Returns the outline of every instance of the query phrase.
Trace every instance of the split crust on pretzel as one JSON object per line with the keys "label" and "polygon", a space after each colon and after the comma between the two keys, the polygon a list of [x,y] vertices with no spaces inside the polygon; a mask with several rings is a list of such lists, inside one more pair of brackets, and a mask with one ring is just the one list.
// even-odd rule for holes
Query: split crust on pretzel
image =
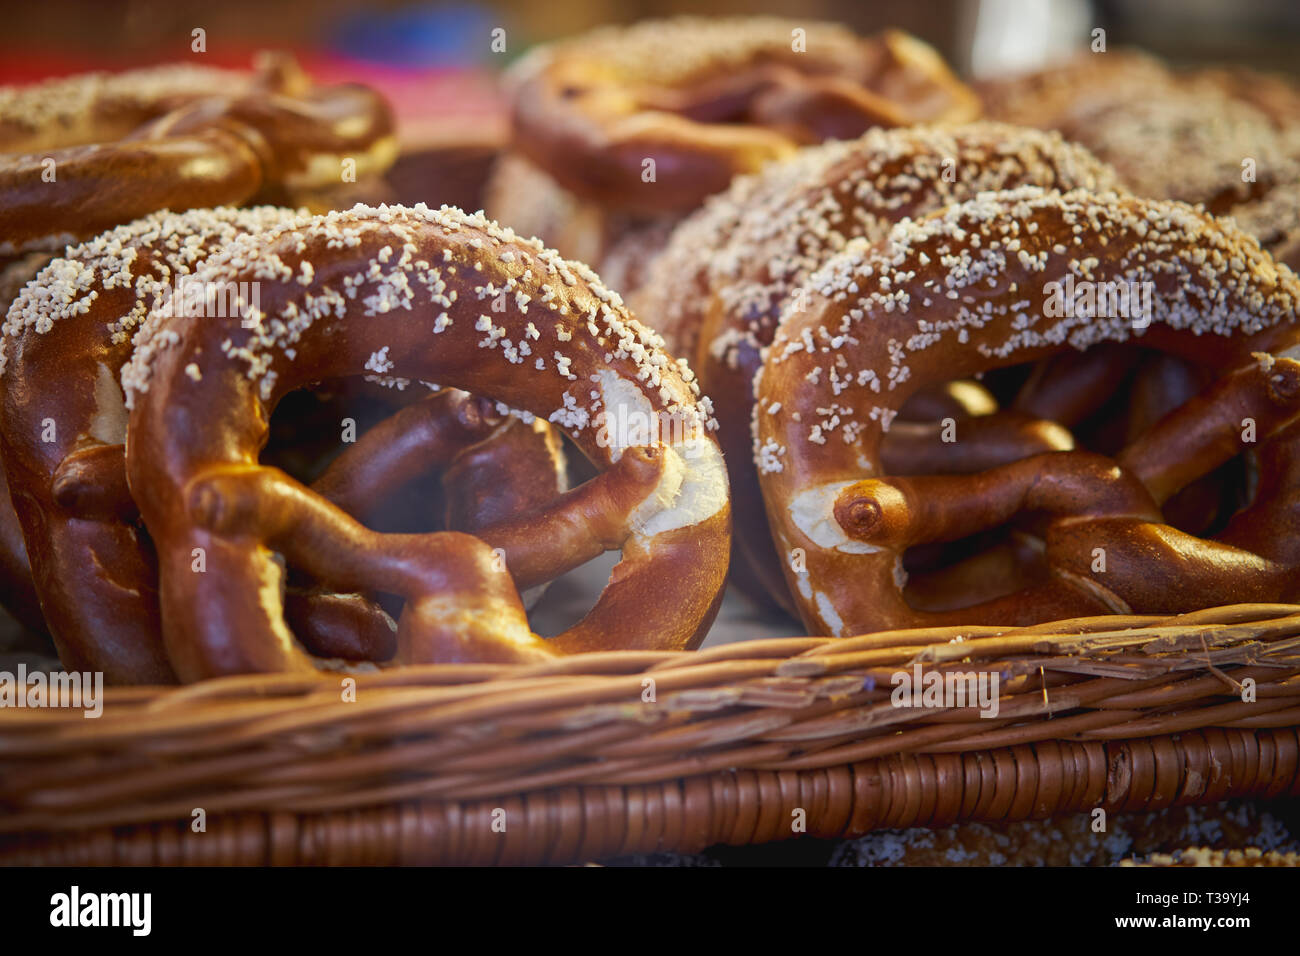
{"label": "split crust on pretzel", "polygon": [[[1112,610],[1162,613],[1236,600],[1292,600],[1300,590],[1294,545],[1284,529],[1295,526],[1295,495],[1256,498],[1215,540],[1197,538],[1161,523],[1157,503],[1173,490],[1245,450],[1242,416],[1259,416],[1260,487],[1287,488],[1296,481],[1293,419],[1300,413],[1300,348],[1295,316],[1300,280],[1229,223],[1181,203],[1028,188],[985,196],[895,228],[882,244],[852,243],[811,279],[815,294],[806,314],[786,313],[757,383],[755,455],[777,546],[806,549],[806,573],[786,572],[807,628],[839,635],[891,627],[936,623],[1023,623]],[[933,382],[1044,358],[1104,342],[1132,342],[1219,370],[1225,375],[1197,400],[1167,415],[1106,467],[1084,451],[1046,454],[976,476],[890,478],[880,465],[884,434],[909,395]],[[924,613],[909,607],[901,593],[903,542],[954,537],[1027,507],[1051,514],[1045,541],[1050,580],[1012,595],[946,613]],[[1049,284],[1071,276],[1078,282],[1153,282],[1150,327],[1137,328],[1129,318],[1048,314]],[[1095,569],[1096,548],[1105,550],[1106,572]]]}
{"label": "split crust on pretzel", "polygon": [[[1055,189],[1117,189],[1116,174],[1081,147],[1064,142],[1058,134],[979,122],[965,125],[872,131],[856,140],[811,147],[753,177],[742,178],[680,226],[632,303],[639,314],[656,326],[699,375],[701,390],[714,398],[737,516],[732,574],[748,594],[772,597],[793,611],[782,568],[783,562],[772,542],[751,453],[752,381],[784,307],[798,308],[810,294],[806,279],[854,239],[878,241],[901,219],[923,215],[988,191],[1032,185]],[[1041,451],[1073,447],[1070,435],[1057,424],[1007,410],[997,415],[990,396],[973,383],[965,383],[963,395],[983,404],[979,408],[957,402],[937,412],[929,423],[907,422],[890,432],[882,451],[891,473],[960,472],[978,470]],[[940,419],[950,416],[972,419],[963,427],[964,443],[942,443]]]}
{"label": "split crust on pretzel", "polygon": [[[513,67],[509,79],[515,147],[573,194],[611,208],[652,213],[695,208],[707,195],[723,190],[735,175],[756,172],[767,161],[790,156],[798,145],[855,136],[872,127],[974,119],[979,113],[978,101],[928,45],[895,30],[864,39],[835,24],[769,18],[719,19],[684,17],[623,27],[608,27],[534,51]],[[656,161],[653,187],[643,181],[645,159]]]}
{"label": "split crust on pretzel", "polygon": [[[175,284],[194,281],[196,267],[218,246],[243,234],[310,221],[306,214],[264,207],[156,214],[69,249],[24,290],[10,312],[0,344],[0,452],[13,489],[48,626],[65,666],[103,671],[112,683],[157,683],[173,678],[159,632],[154,566],[147,543],[141,540],[136,504],[125,474],[126,409],[118,377],[131,352],[133,335],[153,305],[185,307],[187,292]],[[358,516],[411,480],[455,461],[458,454],[473,450],[493,484],[487,500],[474,502],[458,518],[467,529],[497,519],[500,508],[539,506],[564,490],[563,458],[549,428],[521,423],[460,392],[444,391],[409,405],[350,445],[316,483],[320,492]],[[353,660],[389,658],[396,648],[391,619],[362,597],[308,587],[289,592],[290,615],[316,654]],[[231,305],[223,288],[212,308],[224,316]]]}
{"label": "split crust on pretzel", "polygon": [[[587,269],[487,221],[452,208],[357,207],[287,229],[236,239],[198,270],[204,282],[260,281],[260,322],[252,330],[226,319],[148,321],[123,376],[130,416],[127,470],[158,551],[164,631],[169,657],[184,681],[233,672],[301,669],[313,666],[282,619],[274,549],[330,586],[399,593],[406,601],[398,626],[398,661],[525,660],[594,649],[696,647],[717,609],[726,572],[730,517],[725,476],[706,401],[689,385],[688,373]],[[376,535],[282,473],[255,464],[266,411],[282,394],[309,381],[363,373],[368,365],[395,379],[431,381],[467,390],[555,423],[604,473],[574,490],[545,512],[521,516],[478,532],[482,539],[452,532],[423,535]],[[510,571],[558,573],[617,543],[623,558],[593,609],[579,624],[549,641],[531,633]],[[622,441],[617,424],[637,417],[669,423],[658,438]],[[206,574],[192,571],[195,549],[204,549]],[[492,541],[504,542],[506,568],[498,567]]]}
{"label": "split crust on pretzel", "polygon": [[[298,190],[337,184],[344,159],[354,160],[358,178],[387,168],[397,155],[393,119],[383,98],[359,84],[314,88],[293,62],[270,58],[258,72],[241,81],[223,84],[221,73],[155,70],[145,80],[107,80],[98,75],[63,82],[0,93],[0,132],[9,127],[14,133],[0,142],[10,150],[0,156],[0,255],[33,248],[55,248],[162,209],[182,210],[252,202],[279,202]],[[59,133],[22,135],[41,119]],[[164,85],[172,77],[185,81],[170,93]]]}

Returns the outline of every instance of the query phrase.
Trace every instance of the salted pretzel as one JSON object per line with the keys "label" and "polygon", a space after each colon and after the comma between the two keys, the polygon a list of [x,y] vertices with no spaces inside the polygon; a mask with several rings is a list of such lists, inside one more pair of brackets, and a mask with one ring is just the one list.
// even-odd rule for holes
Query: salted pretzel
{"label": "salted pretzel", "polygon": [[[0,158],[0,256],[31,248],[56,248],[161,209],[176,210],[283,200],[295,191],[339,183],[344,159],[355,160],[357,177],[388,167],[396,153],[393,119],[379,94],[358,84],[314,88],[291,61],[269,58],[252,77],[222,89],[219,75],[154,70],[147,81],[116,81],[97,75],[0,93],[0,129],[14,132],[0,141],[7,150]],[[173,76],[190,78],[169,94],[166,82]],[[210,79],[214,88],[198,93]]]}
{"label": "salted pretzel", "polygon": [[[708,432],[709,409],[655,335],[636,322],[590,271],[477,215],[421,207],[358,207],[272,233],[240,237],[204,263],[196,275],[206,283],[260,282],[260,322],[250,330],[231,320],[147,320],[123,377],[130,412],[127,474],[158,552],[164,636],[169,657],[183,681],[232,672],[304,669],[314,666],[282,619],[277,593],[282,575],[270,549],[333,588],[396,593],[406,600],[398,622],[398,662],[529,659],[600,648],[678,648],[698,645],[717,609],[726,572],[730,515],[720,450]],[[263,423],[280,396],[305,383],[361,373],[378,364],[391,376],[461,388],[556,424],[603,472],[546,507],[467,534],[392,535],[373,533],[281,471],[256,464]],[[518,592],[612,548],[622,549],[622,560],[594,607],[580,623],[548,641],[531,633]],[[193,572],[196,549],[205,556],[206,573]],[[507,309],[491,309],[504,292]]]}
{"label": "salted pretzel", "polygon": [[[810,279],[817,293],[806,313],[786,312],[758,380],[754,449],[774,537],[782,550],[804,548],[806,573],[786,572],[806,626],[821,633],[840,634],[931,623],[1027,623],[1104,612],[1164,613],[1241,600],[1293,600],[1300,592],[1300,544],[1284,530],[1297,525],[1295,421],[1300,412],[1300,334],[1295,321],[1300,281],[1231,224],[1179,203],[1082,192],[1064,194],[1027,188],[988,195],[896,227],[882,243],[854,242]],[[882,439],[909,395],[935,381],[1028,362],[1106,342],[1138,343],[1220,371],[1217,381],[1111,457],[1076,450],[1037,455],[972,475],[891,477],[881,463]],[[1043,543],[1048,579],[1016,593],[943,612],[921,612],[906,601],[902,560],[906,548],[925,541],[953,540],[1000,524],[1023,511],[1048,514]],[[1159,504],[1237,454],[1257,448],[1259,475],[1255,497],[1214,540],[1196,537],[1163,524]],[[1050,313],[1050,284],[1068,276],[1080,282],[1153,282],[1151,325],[1142,329],[1126,318]],[[1247,444],[1246,419],[1253,421],[1259,445]]]}
{"label": "salted pretzel", "polygon": [[[178,311],[201,303],[198,313],[232,314],[231,299],[195,302],[187,282],[211,250],[239,235],[311,220],[307,215],[270,207],[155,214],[68,250],[30,283],[11,309],[0,344],[0,450],[23,529],[45,618],[65,666],[102,671],[114,683],[160,682],[172,677],[159,632],[155,571],[148,547],[142,542],[135,500],[125,480],[126,411],[118,377],[132,350],[132,334],[151,307],[164,303]],[[554,435],[540,423],[526,424],[463,392],[444,390],[412,403],[360,436],[315,482],[320,492],[362,518],[413,479],[456,464],[459,455],[471,453],[493,466],[477,477],[492,481],[491,502],[519,508],[545,503],[564,490],[563,458]],[[386,658],[395,650],[392,622],[373,604],[357,595],[332,593],[305,582],[287,595],[291,617],[318,654],[352,660]],[[472,528],[497,518],[496,508],[479,506],[462,509],[454,519]],[[373,367],[365,375],[390,385]]]}
{"label": "salted pretzel", "polygon": [[[659,328],[699,376],[701,389],[714,399],[720,426],[719,437],[728,459],[737,524],[732,575],[748,594],[773,597],[793,610],[784,584],[783,559],[772,544],[751,455],[752,381],[784,307],[800,308],[811,291],[804,287],[809,276],[855,237],[878,241],[900,219],[919,216],[986,191],[1031,184],[1060,189],[1111,189],[1118,184],[1112,171],[1080,147],[1065,143],[1059,135],[987,122],[959,126],[874,130],[856,140],[809,148],[753,177],[742,178],[680,226],[633,303],[639,314]],[[934,390],[921,394],[886,440],[882,454],[891,473],[972,471],[1041,451],[1072,447],[1069,432],[1039,416],[997,411],[987,391],[969,381],[947,395],[956,401],[936,405]],[[942,442],[944,418],[969,418],[960,443]]]}

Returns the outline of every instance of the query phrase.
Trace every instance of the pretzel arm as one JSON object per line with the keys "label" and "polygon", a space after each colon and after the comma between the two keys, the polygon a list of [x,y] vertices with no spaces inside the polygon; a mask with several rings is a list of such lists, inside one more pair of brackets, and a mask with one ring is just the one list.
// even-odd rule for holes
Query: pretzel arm
{"label": "pretzel arm", "polygon": [[[276,469],[252,467],[243,469],[217,468],[193,481],[188,492],[190,514],[199,525],[223,535],[253,535],[290,558],[294,564],[331,585],[403,594],[418,584],[405,560],[425,535],[382,535],[369,531],[336,506],[312,494],[292,478]],[[604,552],[622,546],[648,496],[659,488],[665,467],[664,456],[657,448],[630,448],[614,466],[542,509],[476,532],[493,549],[501,548],[521,590],[548,581]],[[382,552],[387,560],[377,569],[358,557],[368,553]]]}
{"label": "pretzel arm", "polygon": [[1067,451],[1074,448],[1074,440],[1069,430],[1055,422],[1034,418],[1015,411],[1007,411],[944,422],[896,422],[883,439],[881,453],[885,472],[892,474],[963,474],[987,470],[1016,460],[1051,451]]}
{"label": "pretzel arm", "polygon": [[[41,240],[51,236],[91,236],[159,209],[181,210],[243,203],[255,195],[263,183],[258,157],[244,142],[224,131],[212,129],[189,135],[152,141],[71,147],[44,154],[0,157],[0,234],[16,248],[55,247],[59,242]],[[42,178],[48,169],[47,160],[53,160],[56,179],[49,183]],[[203,176],[195,176],[193,170],[203,170]]]}
{"label": "pretzel arm", "polygon": [[929,541],[954,540],[1003,524],[1020,511],[1044,511],[1057,516],[1080,515],[1132,516],[1159,522],[1160,514],[1141,485],[1115,467],[1111,459],[1085,452],[1059,452],[1032,457],[972,475],[900,477],[862,480],[842,489],[833,507],[836,520],[849,538],[878,547],[901,549]]}
{"label": "pretzel arm", "polygon": [[129,523],[138,520],[139,513],[127,483],[124,444],[97,444],[75,450],[61,462],[51,478],[51,491],[56,502],[71,514],[86,520],[115,520]]}
{"label": "pretzel arm", "polygon": [[1173,494],[1251,446],[1245,439],[1247,420],[1253,420],[1255,441],[1262,441],[1300,415],[1300,360],[1260,356],[1258,361],[1229,373],[1167,415],[1117,455],[1118,464],[1138,477],[1159,504],[1168,500]]}
{"label": "pretzel arm", "polygon": [[647,446],[627,450],[613,467],[539,509],[477,530],[473,533],[494,549],[501,549],[516,585],[521,591],[556,578],[607,551],[619,549],[633,531],[632,524],[664,476],[665,460],[661,450]]}
{"label": "pretzel arm", "polygon": [[812,126],[813,140],[833,138],[851,138],[874,126],[896,127],[910,124],[906,107],[886,96],[860,86],[856,80],[838,77],[810,76],[788,69],[782,71],[773,83],[756,96],[749,110],[751,119],[758,124],[779,130],[809,124],[810,117],[816,121]]}
{"label": "pretzel arm", "polygon": [[[1267,602],[1294,598],[1296,587],[1294,566],[1277,562],[1249,547],[1242,548],[1230,542],[1200,538],[1161,523],[1115,517],[1094,522],[1054,523],[1046,535],[1047,560],[1056,575],[1094,593],[1105,593],[1123,603],[1114,608],[1151,608],[1154,613],[1173,612],[1186,605],[1188,592],[1208,606],[1246,602]],[[1102,554],[1105,565],[1094,564]]]}
{"label": "pretzel arm", "polygon": [[350,660],[384,661],[393,657],[397,647],[395,622],[378,605],[359,594],[343,594],[291,587],[285,591],[285,618],[311,653],[324,658],[339,658]]}
{"label": "pretzel arm", "polygon": [[945,417],[960,418],[994,414],[998,409],[998,402],[991,392],[978,381],[969,378],[927,386],[912,394],[899,411],[899,421],[936,421]]}
{"label": "pretzel arm", "polygon": [[460,450],[486,437],[499,420],[486,413],[485,405],[464,392],[449,390],[434,395],[401,409],[369,430],[341,453],[312,485],[312,489],[350,514],[361,516],[375,503],[403,486],[426,470],[446,464]]}
{"label": "pretzel arm", "polygon": [[370,531],[337,506],[321,498],[281,470],[259,466],[227,467],[214,468],[193,478],[187,490],[188,511],[195,524],[221,536],[251,536],[284,555],[291,563],[332,587],[402,594],[413,588],[418,581],[407,543],[416,535],[383,535]]}
{"label": "pretzel arm", "polygon": [[1077,425],[1099,409],[1123,383],[1137,363],[1140,356],[1135,350],[1112,344],[1102,344],[1083,352],[1075,351],[1064,352],[1037,363],[1013,401],[1011,408],[1031,416],[1056,421],[1068,428]]}

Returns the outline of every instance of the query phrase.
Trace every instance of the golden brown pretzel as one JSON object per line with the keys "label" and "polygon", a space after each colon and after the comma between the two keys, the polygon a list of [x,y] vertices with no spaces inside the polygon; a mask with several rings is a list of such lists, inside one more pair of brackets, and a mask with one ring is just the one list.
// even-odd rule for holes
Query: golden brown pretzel
{"label": "golden brown pretzel", "polygon": [[[117,377],[132,350],[132,333],[149,309],[175,291],[186,302],[195,268],[216,246],[241,234],[304,221],[307,215],[266,207],[247,210],[218,209],[150,216],[69,250],[30,284],[14,305],[0,341],[0,442],[49,627],[66,666],[102,670],[111,682],[158,682],[171,676],[158,632],[154,570],[125,477],[123,450],[126,414]],[[563,490],[558,449],[546,435],[522,442],[508,437],[525,427],[461,393],[443,392],[409,406],[350,445],[318,482],[323,492],[359,513],[419,475],[481,443],[498,470],[491,478],[503,491],[546,501]],[[394,648],[391,621],[362,598],[309,588],[288,594],[291,616],[321,656],[366,659],[390,657]],[[472,525],[496,518],[495,512],[469,512],[461,519]],[[232,302],[223,297],[213,310],[225,315]]]}
{"label": "golden brown pretzel", "polygon": [[[790,155],[797,145],[853,136],[875,126],[897,126],[926,121],[967,120],[978,114],[977,101],[927,45],[894,30],[865,40],[834,24],[765,18],[707,19],[685,17],[599,30],[535,51],[514,67],[510,76],[516,147],[570,191],[608,207],[654,213],[694,208],[708,195],[724,189],[735,175],[756,172],[764,162]],[[644,160],[655,160],[656,174],[652,187],[643,182]]]}
{"label": "golden brown pretzel", "polygon": [[[83,137],[121,128],[123,116],[101,119],[95,113],[113,109],[101,96],[105,82],[95,75],[88,79],[79,111],[90,114],[79,122],[70,119],[69,140],[50,137],[39,151],[30,151],[30,137],[15,136],[13,150],[0,156],[0,255],[28,248],[54,248],[161,209],[181,210],[255,201],[281,201],[294,190],[338,183],[344,158],[354,160],[358,177],[391,164],[396,152],[392,118],[381,96],[356,84],[312,89],[294,65],[270,60],[258,75],[228,92],[218,87],[199,97],[190,88],[171,98],[158,89],[154,100],[133,102],[122,114],[147,120],[124,136],[87,141]],[[20,89],[0,99],[0,111],[7,104],[24,123],[49,92],[39,87],[29,94]]]}
{"label": "golden brown pretzel", "polygon": [[[357,207],[274,233],[237,239],[205,263],[198,276],[209,283],[260,282],[260,322],[253,330],[223,319],[149,320],[122,375],[131,408],[126,470],[159,555],[164,635],[170,660],[185,681],[230,672],[300,669],[312,666],[278,612],[279,569],[269,547],[332,587],[393,592],[405,598],[398,634],[399,661],[526,659],[605,647],[672,648],[696,646],[716,611],[726,571],[729,525],[725,472],[709,426],[708,406],[688,384],[682,371],[590,271],[485,220],[450,208]],[[556,423],[604,472],[548,508],[469,534],[388,535],[372,533],[283,473],[255,464],[265,418],[281,395],[308,381],[360,374],[368,364],[394,377],[459,387]],[[613,548],[624,557],[592,611],[579,624],[548,642],[531,633],[517,591]],[[206,573],[192,571],[196,553],[205,556]]]}
{"label": "golden brown pretzel", "polygon": [[[874,130],[856,140],[810,148],[756,176],[739,180],[680,227],[633,302],[639,314],[661,329],[698,374],[702,391],[714,398],[737,516],[733,574],[748,594],[772,596],[791,609],[781,566],[785,560],[772,545],[751,455],[752,381],[784,307],[800,308],[810,294],[806,279],[853,238],[880,239],[901,218],[919,216],[987,190],[1033,185],[1063,189],[1114,189],[1115,174],[1080,147],[1065,143],[1059,135],[986,122],[959,126]],[[982,410],[962,406],[904,411],[903,418],[920,418],[892,430],[882,452],[891,473],[975,471],[1037,451],[1072,447],[1068,433],[1058,426],[1013,413],[994,414],[986,392],[970,400],[985,402]],[[961,426],[961,442],[942,442],[943,418],[970,418]],[[979,387],[968,382],[965,394]]]}
{"label": "golden brown pretzel", "polygon": [[[931,622],[1021,623],[1107,610],[1163,613],[1237,600],[1290,600],[1298,594],[1297,544],[1278,529],[1296,524],[1294,494],[1259,494],[1214,541],[1197,538],[1163,524],[1158,507],[1175,492],[1251,446],[1243,422],[1252,418],[1259,443],[1260,489],[1295,486],[1294,420],[1300,412],[1300,353],[1295,315],[1300,282],[1230,223],[1181,204],[1078,192],[1064,195],[1027,188],[984,196],[897,228],[881,244],[853,243],[811,279],[818,293],[806,313],[786,313],[757,383],[756,451],[770,521],[780,548],[805,548],[807,574],[787,573],[807,627],[835,635]],[[933,381],[1031,361],[1105,341],[1136,342],[1224,372],[1218,383],[1165,418],[1112,460],[1086,452],[1050,452],[971,476],[888,477],[879,461],[882,437],[909,394]],[[993,526],[1026,509],[1049,513],[1045,544],[1051,579],[1022,592],[945,613],[919,613],[902,595],[901,558],[906,547],[927,540],[949,540]],[[1112,315],[1055,314],[1052,282],[1152,282],[1150,326]]]}

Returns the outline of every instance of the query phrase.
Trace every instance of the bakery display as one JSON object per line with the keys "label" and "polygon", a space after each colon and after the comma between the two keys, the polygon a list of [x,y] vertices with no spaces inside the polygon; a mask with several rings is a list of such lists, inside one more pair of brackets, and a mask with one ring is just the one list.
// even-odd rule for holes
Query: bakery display
{"label": "bakery display", "polygon": [[[1142,51],[1081,54],[1025,74],[965,82],[947,61],[981,67],[947,41],[944,55],[903,31],[764,17],[680,17],[578,31],[527,48],[502,29],[480,65],[397,76],[389,64],[260,53],[249,70],[174,65],[0,87],[0,598],[23,642],[0,643],[0,862],[552,863],[925,827],[843,852],[860,862],[1100,862],[1095,812],[1125,814],[1295,793],[1300,785],[1300,277],[1300,85],[1250,68],[1176,68]],[[1294,863],[1289,845],[1195,829],[1129,847],[1140,865]],[[102,713],[67,706],[73,675],[95,691]],[[212,814],[214,842],[185,819],[197,806]],[[434,91],[463,112],[454,122],[428,106]],[[246,48],[210,62],[248,63]]]}

